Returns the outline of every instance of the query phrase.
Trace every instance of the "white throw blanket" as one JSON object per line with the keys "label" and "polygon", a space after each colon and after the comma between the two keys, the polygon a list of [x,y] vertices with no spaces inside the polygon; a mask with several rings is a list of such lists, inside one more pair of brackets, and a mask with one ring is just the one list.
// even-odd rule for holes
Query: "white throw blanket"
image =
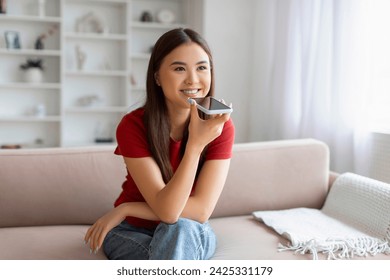
{"label": "white throw blanket", "polygon": [[379,253],[390,254],[390,185],[385,183],[350,173],[346,173],[339,176],[334,183],[326,199],[324,206],[321,210],[305,208],[271,211],[259,211],[253,212],[253,216],[264,223],[289,240],[291,244],[285,245],[279,244],[279,250],[292,250],[300,254],[311,253],[314,259],[318,259],[318,253],[325,253],[329,259],[349,258],[356,255],[360,256],[375,255]]}

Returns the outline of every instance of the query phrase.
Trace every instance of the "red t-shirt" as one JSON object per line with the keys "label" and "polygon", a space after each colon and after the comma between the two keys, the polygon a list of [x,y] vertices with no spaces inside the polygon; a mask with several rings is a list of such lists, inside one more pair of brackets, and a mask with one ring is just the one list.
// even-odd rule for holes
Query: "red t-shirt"
{"label": "red t-shirt", "polygon": [[[122,119],[117,128],[116,134],[118,146],[115,150],[115,154],[131,158],[152,157],[146,135],[146,129],[143,121],[144,109],[140,108],[125,115]],[[228,159],[232,157],[232,150],[234,139],[234,126],[231,119],[225,123],[222,134],[209,144],[206,154],[205,160],[224,159]],[[128,171],[126,179],[122,186],[122,192],[114,203],[115,207],[125,202],[144,202],[145,200],[139,190]],[[170,160],[174,173],[181,162],[180,151],[181,141],[175,141],[171,138],[170,147]],[[127,222],[135,226],[146,228],[154,228],[159,222],[141,219],[133,217],[126,217]]]}

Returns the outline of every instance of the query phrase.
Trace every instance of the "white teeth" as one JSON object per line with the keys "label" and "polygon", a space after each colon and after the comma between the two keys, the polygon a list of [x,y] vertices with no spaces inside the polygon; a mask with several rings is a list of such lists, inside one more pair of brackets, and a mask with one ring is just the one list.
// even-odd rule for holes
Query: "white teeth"
{"label": "white teeth", "polygon": [[198,91],[198,89],[194,89],[192,90],[182,90],[183,93],[188,94],[196,94]]}

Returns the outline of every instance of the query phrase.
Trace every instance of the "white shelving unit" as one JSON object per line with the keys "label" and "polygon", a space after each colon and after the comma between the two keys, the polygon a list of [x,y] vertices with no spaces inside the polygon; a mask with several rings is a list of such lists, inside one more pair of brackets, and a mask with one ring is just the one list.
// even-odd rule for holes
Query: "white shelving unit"
{"label": "white shelving unit", "polygon": [[[62,119],[60,108],[61,104],[61,79],[60,75],[61,59],[61,35],[59,30],[44,40],[45,50],[36,50],[34,46],[37,38],[55,25],[61,27],[61,21],[60,0],[48,1],[43,14],[39,14],[38,6],[36,1],[29,0],[19,1],[8,1],[7,14],[0,14],[0,106],[0,145],[18,144],[24,147],[33,147],[60,146],[60,127]],[[24,81],[23,71],[18,67],[29,58],[42,59],[45,72],[42,83],[36,84],[29,84]],[[6,31],[15,31],[19,33],[20,49],[7,49],[4,35]],[[46,111],[42,116],[38,115],[37,111],[43,105]]]}
{"label": "white shelving unit", "polygon": [[[154,43],[161,34],[173,28],[189,26],[201,31],[199,12],[195,21],[191,11],[201,11],[202,1],[178,0],[46,0],[43,15],[37,4],[37,0],[14,0],[8,2],[7,13],[0,16],[0,145],[20,145],[26,148],[37,147],[78,146],[101,144],[110,140],[114,141],[115,129],[120,118],[129,110],[141,106],[145,96],[145,79],[150,50]],[[24,81],[23,72],[18,66],[32,58],[42,59],[45,68],[42,83],[28,83]],[[7,49],[4,37],[6,31],[18,31],[21,49]],[[58,29],[44,40],[44,50],[35,50],[35,42],[38,37],[54,26]],[[175,16],[174,21],[169,23],[158,22],[158,13],[163,10],[170,10]],[[152,21],[148,22],[141,21],[141,15],[147,11],[152,17]],[[77,56],[77,46],[85,58],[81,68]],[[44,107],[44,114],[37,109]]]}
{"label": "white shelving unit", "polygon": [[[129,1],[124,0],[120,1],[63,0],[63,43],[64,47],[63,58],[63,88],[64,94],[62,104],[63,121],[62,134],[62,146],[94,145],[103,142],[114,141],[114,136],[116,124],[124,114],[130,101],[127,96],[128,90],[128,70],[129,66],[126,60],[129,40],[127,25],[128,21]],[[80,68],[77,61],[77,46],[85,56],[84,66]],[[80,25],[80,20],[84,18],[84,23]],[[89,105],[85,98],[90,98]]]}

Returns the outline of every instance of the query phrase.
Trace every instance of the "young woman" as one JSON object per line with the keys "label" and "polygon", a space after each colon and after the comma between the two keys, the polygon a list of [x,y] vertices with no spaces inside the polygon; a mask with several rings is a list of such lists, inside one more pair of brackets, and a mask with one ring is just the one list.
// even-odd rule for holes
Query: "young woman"
{"label": "young woman", "polygon": [[117,128],[117,147],[114,154],[123,156],[128,175],[122,186],[122,191],[115,203],[115,208],[98,220],[86,233],[85,242],[89,244],[91,252],[96,252],[102,247],[108,259],[208,259],[213,256],[216,246],[216,236],[207,221],[212,213],[223,188],[229,167],[234,139],[234,127],[229,114],[225,114],[206,120],[200,119],[195,102],[190,98],[210,96],[214,96],[214,78],[212,57],[208,46],[198,33],[192,30],[179,28],[170,31],[161,36],[154,46],[147,71],[147,98],[144,106],[124,116]]}

